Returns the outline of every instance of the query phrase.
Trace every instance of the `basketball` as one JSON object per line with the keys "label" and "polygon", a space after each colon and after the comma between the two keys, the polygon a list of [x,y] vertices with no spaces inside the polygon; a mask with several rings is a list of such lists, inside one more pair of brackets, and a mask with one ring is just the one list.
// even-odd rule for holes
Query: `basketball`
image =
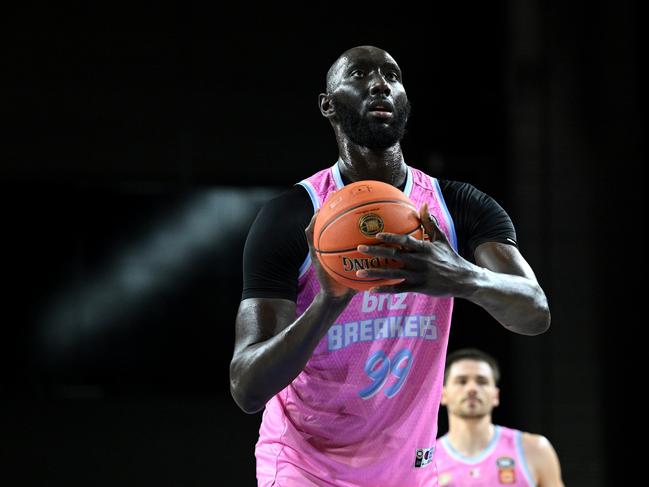
{"label": "basketball", "polygon": [[374,235],[382,232],[409,235],[420,240],[424,238],[423,230],[415,204],[398,188],[383,182],[372,180],[365,180],[352,183],[329,195],[319,212],[314,223],[314,246],[318,260],[331,277],[345,286],[359,290],[366,290],[376,286],[398,284],[402,279],[361,278],[355,275],[358,270],[377,268],[400,268],[403,264],[399,260],[373,256],[358,252],[357,245],[387,245],[379,241]]}

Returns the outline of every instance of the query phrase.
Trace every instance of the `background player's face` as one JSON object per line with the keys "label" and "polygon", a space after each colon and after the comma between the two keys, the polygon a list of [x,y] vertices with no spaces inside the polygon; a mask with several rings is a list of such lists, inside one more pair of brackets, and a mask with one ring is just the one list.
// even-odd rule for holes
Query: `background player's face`
{"label": "background player's face", "polygon": [[347,137],[356,144],[376,150],[385,149],[399,142],[405,133],[405,129],[410,111],[410,105],[401,80],[401,70],[389,54],[379,49],[364,48],[351,51],[340,60],[335,75],[335,87],[330,94],[338,123]]}
{"label": "background player's face", "polygon": [[466,359],[455,362],[451,365],[446,383],[443,388],[442,397],[442,404],[446,406],[449,414],[465,418],[479,418],[489,414],[499,403],[499,390],[496,386],[490,365],[486,362]]}

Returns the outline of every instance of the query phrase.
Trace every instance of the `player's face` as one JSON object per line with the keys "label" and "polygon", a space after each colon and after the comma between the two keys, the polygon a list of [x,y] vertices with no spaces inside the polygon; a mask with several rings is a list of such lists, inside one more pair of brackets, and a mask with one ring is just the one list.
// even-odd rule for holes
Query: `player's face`
{"label": "player's face", "polygon": [[331,95],[337,119],[344,133],[356,144],[376,150],[386,149],[400,141],[404,134],[410,110],[409,102],[402,82],[400,69],[394,60],[384,51],[377,49],[362,49],[352,53],[340,63],[337,72],[337,84]]}
{"label": "player's face", "polygon": [[453,363],[448,373],[448,377],[442,393],[442,402],[447,408],[449,414],[465,418],[479,418],[489,414],[499,402],[499,390],[495,384],[491,367],[485,362],[467,359],[458,361]]}

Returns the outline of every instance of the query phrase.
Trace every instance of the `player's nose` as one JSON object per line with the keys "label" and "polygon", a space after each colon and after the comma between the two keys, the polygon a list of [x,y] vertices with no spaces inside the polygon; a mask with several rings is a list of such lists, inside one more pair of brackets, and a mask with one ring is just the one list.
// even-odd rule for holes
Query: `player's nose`
{"label": "player's nose", "polygon": [[389,96],[391,92],[390,86],[382,75],[377,73],[371,77],[370,82],[370,95],[375,96],[383,95],[384,96]]}

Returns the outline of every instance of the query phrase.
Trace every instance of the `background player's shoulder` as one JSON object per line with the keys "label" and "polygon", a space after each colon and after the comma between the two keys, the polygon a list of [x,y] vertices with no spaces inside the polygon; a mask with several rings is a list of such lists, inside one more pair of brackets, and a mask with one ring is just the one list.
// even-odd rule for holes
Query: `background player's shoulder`
{"label": "background player's shoulder", "polygon": [[524,450],[530,449],[535,450],[546,448],[550,445],[549,441],[545,436],[538,434],[526,432],[521,431],[521,440]]}
{"label": "background player's shoulder", "polygon": [[526,461],[532,465],[539,465],[551,458],[555,455],[554,449],[549,440],[543,435],[525,432],[521,432],[521,442]]}
{"label": "background player's shoulder", "polygon": [[521,432],[521,441],[524,454],[524,460],[527,464],[533,477],[537,484],[539,483],[539,476],[549,480],[552,485],[564,485],[561,481],[561,469],[557,453],[551,443],[545,436],[537,434]]}

